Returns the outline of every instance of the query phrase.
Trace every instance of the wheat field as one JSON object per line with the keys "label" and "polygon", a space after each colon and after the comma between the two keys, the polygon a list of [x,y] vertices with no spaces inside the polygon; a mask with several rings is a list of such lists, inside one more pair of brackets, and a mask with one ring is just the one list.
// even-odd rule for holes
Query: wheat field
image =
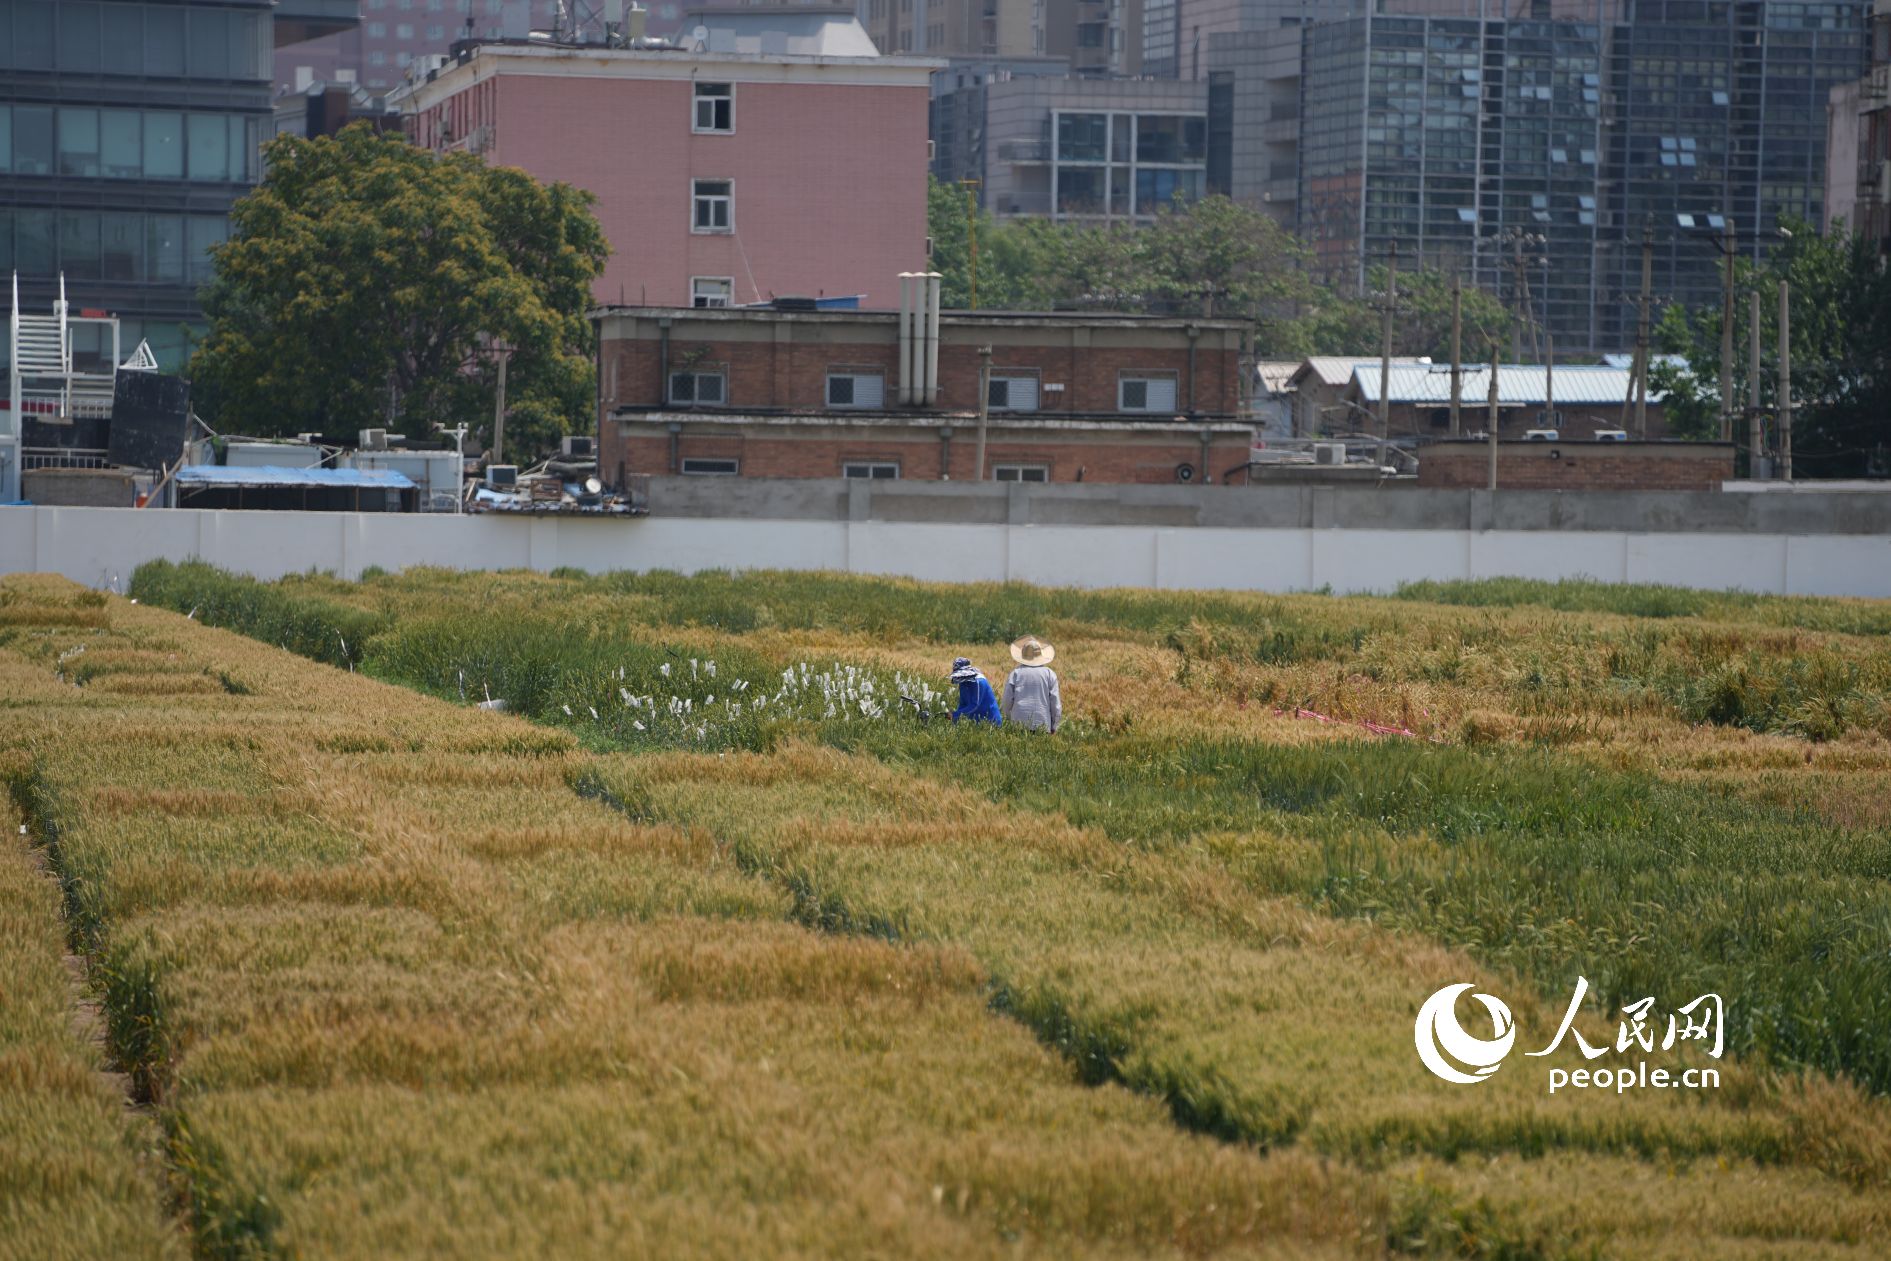
{"label": "wheat field", "polygon": [[[36,576],[0,578],[0,769],[10,844],[0,871],[0,1257],[1081,1256],[1880,1257],[1891,1239],[1891,605],[1520,582],[1414,588],[1391,600],[955,587],[815,575],[375,574],[260,584],[190,564],[141,569],[127,598]],[[1603,1045],[1633,998],[1726,994],[1726,1044],[1714,1090],[1546,1095],[1544,1072],[1584,1065],[1572,1047],[1457,1088],[1424,1071],[1412,1027],[1426,995],[1457,982],[1503,996],[1530,1034],[1555,1029],[1578,972],[1593,988],[1576,1030]],[[1069,720],[1055,739],[944,723],[945,665],[962,653],[996,676],[1024,631],[1055,641]]]}

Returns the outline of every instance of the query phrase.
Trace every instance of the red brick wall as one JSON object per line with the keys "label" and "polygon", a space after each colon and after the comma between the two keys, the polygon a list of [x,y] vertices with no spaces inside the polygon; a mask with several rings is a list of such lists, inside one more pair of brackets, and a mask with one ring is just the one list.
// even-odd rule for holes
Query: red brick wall
{"label": "red brick wall", "polygon": [[[1597,430],[1626,428],[1634,433],[1633,413],[1625,426],[1622,422],[1620,406],[1574,404],[1557,407],[1564,417],[1557,430],[1562,441],[1589,442]],[[1438,423],[1439,418],[1448,412],[1448,403],[1414,405],[1394,403],[1389,410],[1388,425],[1392,435],[1415,433],[1425,437],[1440,438],[1449,436],[1448,422]],[[1500,437],[1522,440],[1527,429],[1542,427],[1538,408],[1501,408],[1499,417]],[[1461,401],[1460,425],[1463,433],[1481,433],[1487,428],[1489,417],[1487,399],[1466,398]],[[1647,410],[1648,439],[1661,441],[1669,436],[1664,406],[1652,402]],[[1367,417],[1355,414],[1353,423],[1369,431],[1372,423]]]}
{"label": "red brick wall", "polygon": [[[1734,447],[1718,443],[1549,443],[1508,441],[1499,445],[1498,489],[1718,491],[1722,482],[1734,476]],[[1436,488],[1485,488],[1489,482],[1489,448],[1483,443],[1435,444],[1419,451],[1419,485]]]}
{"label": "red brick wall", "polygon": [[[826,374],[832,368],[877,367],[885,374],[888,409],[895,409],[899,378],[897,341],[834,344],[781,341],[719,341],[673,338],[668,349],[671,372],[693,365],[727,365],[729,409],[825,409]],[[993,371],[1037,369],[1041,384],[1063,384],[1062,392],[1040,391],[1039,412],[1116,413],[1118,377],[1125,372],[1168,372],[1177,378],[1177,413],[1190,411],[1187,349],[1043,346],[996,348],[992,362]],[[661,342],[651,339],[606,341],[600,356],[606,407],[663,407]],[[1239,356],[1235,351],[1198,349],[1193,411],[1230,415],[1239,408]],[[977,411],[979,358],[974,345],[944,344],[940,349],[938,411]]]}
{"label": "red brick wall", "polygon": [[[1178,465],[1191,465],[1196,483],[1215,481],[1248,461],[1248,442],[1238,435],[1218,435],[1211,444],[1208,473],[1202,471],[1200,437],[1181,428],[1173,435],[1061,435],[994,437],[987,442],[987,464],[1039,464],[1048,466],[1052,481],[1108,483],[1175,484]],[[841,477],[843,464],[857,461],[898,462],[902,480],[939,480],[944,445],[939,438],[904,427],[880,433],[869,430],[845,436],[802,436],[770,430],[738,434],[680,433],[678,458],[736,458],[743,477],[796,478]],[[605,468],[613,476],[671,473],[669,436],[634,433],[607,446]],[[950,475],[953,480],[973,480],[976,445],[975,430],[956,427],[950,445]]]}

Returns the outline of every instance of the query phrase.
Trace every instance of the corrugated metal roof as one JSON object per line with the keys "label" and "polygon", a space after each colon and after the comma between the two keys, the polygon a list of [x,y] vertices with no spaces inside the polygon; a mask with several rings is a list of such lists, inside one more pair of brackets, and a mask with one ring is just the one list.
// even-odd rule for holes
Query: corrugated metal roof
{"label": "corrugated metal roof", "polygon": [[290,468],[278,466],[237,467],[216,465],[198,465],[181,468],[174,479],[181,485],[216,486],[239,488],[330,488],[404,490],[415,488],[415,483],[401,472],[383,469],[325,468]]}
{"label": "corrugated metal roof", "polygon": [[1261,361],[1256,364],[1256,373],[1259,384],[1263,391],[1269,394],[1280,394],[1286,392],[1291,388],[1290,384],[1300,365],[1300,361]]}
{"label": "corrugated metal roof", "polygon": [[[1361,365],[1369,363],[1376,367],[1380,361],[1378,356],[1363,357],[1327,356],[1314,356],[1307,359],[1296,374],[1309,373],[1319,379],[1322,384],[1329,386],[1342,386],[1351,380],[1355,369]],[[1412,359],[1394,358],[1394,364],[1411,364],[1419,361]]]}
{"label": "corrugated metal roof", "polygon": [[[1627,369],[1589,365],[1557,367],[1554,374],[1554,393],[1557,406],[1621,406],[1630,388],[1631,373]],[[1395,364],[1391,372],[1390,400],[1403,404],[1449,404],[1450,374],[1447,365],[1403,366]],[[1548,400],[1548,373],[1543,365],[1497,365],[1499,406],[1543,406]],[[1462,370],[1461,401],[1471,405],[1485,403],[1490,395],[1489,365],[1466,365]],[[1376,362],[1355,367],[1352,380],[1362,403],[1373,404],[1379,400],[1379,366]],[[1650,402],[1659,402],[1659,392],[1650,391]]]}

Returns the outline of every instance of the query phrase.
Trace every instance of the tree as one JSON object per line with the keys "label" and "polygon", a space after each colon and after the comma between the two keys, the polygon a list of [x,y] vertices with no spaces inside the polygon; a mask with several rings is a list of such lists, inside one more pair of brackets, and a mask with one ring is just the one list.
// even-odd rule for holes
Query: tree
{"label": "tree", "polygon": [[[1743,258],[1735,263],[1734,392],[1737,407],[1745,408],[1748,397],[1749,292],[1761,293],[1761,407],[1770,416],[1777,414],[1778,284],[1790,282],[1795,476],[1829,477],[1883,475],[1891,455],[1891,281],[1869,241],[1852,236],[1842,225],[1824,235],[1804,221],[1786,220],[1790,237],[1775,247],[1762,265]],[[1677,304],[1665,308],[1653,338],[1658,349],[1681,358],[1677,364],[1658,361],[1650,368],[1651,389],[1663,391],[1671,430],[1684,437],[1711,438],[1719,435],[1720,304],[1690,310]],[[1738,423],[1734,440],[1746,444],[1746,426]],[[1767,444],[1776,447],[1776,431]]]}
{"label": "tree", "polygon": [[544,453],[564,433],[589,424],[595,370],[585,310],[608,249],[589,207],[591,195],[564,185],[543,186],[515,169],[490,168],[470,154],[436,155],[357,123],[331,138],[278,137],[267,146],[265,180],[232,209],[233,237],[213,252],[214,276],[202,295],[211,332],[190,363],[199,409],[224,429],[264,436],[308,431],[334,433],[385,423],[414,437],[464,421],[479,440],[489,438],[497,364],[482,348],[499,339],[515,348],[507,370],[508,449]]}
{"label": "tree", "polygon": [[[1340,297],[1322,289],[1295,317],[1263,326],[1261,338],[1264,353],[1269,357],[1298,358],[1313,354],[1361,356],[1380,353],[1383,343],[1382,311],[1376,299]],[[1425,268],[1399,271],[1392,354],[1403,357],[1427,356],[1440,363],[1450,362],[1452,321],[1451,278],[1440,270]],[[1465,362],[1481,362],[1487,358],[1489,344],[1508,340],[1515,318],[1497,298],[1473,284],[1462,288],[1462,352]],[[1389,272],[1380,265],[1369,272],[1368,290],[1383,295]]]}

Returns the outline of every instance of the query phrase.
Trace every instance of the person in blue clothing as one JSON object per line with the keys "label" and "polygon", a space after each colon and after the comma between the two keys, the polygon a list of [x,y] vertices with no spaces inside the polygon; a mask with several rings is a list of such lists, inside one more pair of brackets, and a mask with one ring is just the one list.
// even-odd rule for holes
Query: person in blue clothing
{"label": "person in blue clothing", "polygon": [[954,723],[962,719],[999,725],[1002,719],[995,693],[990,683],[967,657],[955,658],[949,678],[959,686],[959,707],[950,715]]}

